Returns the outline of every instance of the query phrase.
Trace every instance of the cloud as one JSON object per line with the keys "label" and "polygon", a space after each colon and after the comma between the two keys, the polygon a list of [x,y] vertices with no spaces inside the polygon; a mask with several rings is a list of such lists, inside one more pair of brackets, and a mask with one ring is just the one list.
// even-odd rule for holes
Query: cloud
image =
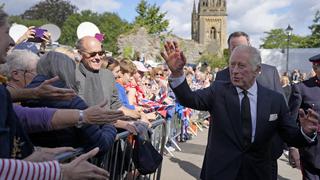
{"label": "cloud", "polygon": [[19,15],[23,13],[28,9],[39,2],[39,0],[9,0],[11,1],[5,0],[0,0],[0,4],[5,3],[4,10],[11,15]]}
{"label": "cloud", "polygon": [[95,12],[102,13],[102,12],[111,11],[119,10],[122,5],[121,3],[115,0],[96,0],[92,1],[84,0],[71,0],[71,3],[75,5],[80,9],[78,10],[85,10],[89,9]]}
{"label": "cloud", "polygon": [[162,4],[161,9],[163,12],[167,12],[166,19],[168,19],[170,24],[169,26],[169,30],[172,30],[174,34],[184,38],[191,39],[190,37],[191,29],[191,14],[193,6],[193,0],[179,0],[181,1],[175,0],[167,0]]}
{"label": "cloud", "polygon": [[[108,11],[114,11],[120,9],[122,6],[122,4],[116,0],[96,0],[92,1],[84,0],[71,0],[70,2],[81,10],[89,9],[95,12],[99,12],[100,13]],[[3,9],[11,15],[19,15],[23,13],[28,9],[39,2],[41,0],[9,0],[11,1],[5,0],[0,0],[0,3],[5,3],[5,8]]]}
{"label": "cloud", "polygon": [[[286,28],[289,23],[294,29],[295,34],[305,35],[310,33],[307,27],[312,24],[312,20],[317,9],[320,9],[320,3],[316,0],[249,0],[227,0],[228,23],[227,21],[228,34],[235,31],[245,31],[251,36],[252,44],[258,48],[261,43],[261,39],[265,36],[264,32],[277,28]],[[168,12],[166,17],[170,22],[170,27],[174,33],[182,37],[190,39],[191,29],[191,15],[193,4],[193,0],[167,0],[161,6],[162,10]],[[196,2],[198,5],[198,0]]]}

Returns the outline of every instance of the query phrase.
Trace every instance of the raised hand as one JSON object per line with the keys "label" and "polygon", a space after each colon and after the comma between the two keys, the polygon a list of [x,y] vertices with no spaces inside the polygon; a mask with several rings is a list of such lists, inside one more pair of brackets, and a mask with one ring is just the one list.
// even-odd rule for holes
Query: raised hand
{"label": "raised hand", "polygon": [[299,109],[299,119],[303,132],[309,136],[312,136],[313,134],[313,133],[317,132],[318,128],[319,120],[319,114],[313,110],[309,108],[307,111],[307,114],[305,113],[303,109]]}
{"label": "raised hand", "polygon": [[184,67],[186,63],[186,59],[182,51],[180,51],[179,47],[177,42],[174,42],[168,41],[164,44],[165,52],[161,52],[161,56],[163,57],[167,64],[172,74],[170,74],[174,77],[179,77],[183,75],[183,67]]}
{"label": "raised hand", "polygon": [[34,38],[35,34],[35,26],[31,26],[27,28],[29,29],[17,40],[16,44],[19,44],[29,39],[30,38]]}

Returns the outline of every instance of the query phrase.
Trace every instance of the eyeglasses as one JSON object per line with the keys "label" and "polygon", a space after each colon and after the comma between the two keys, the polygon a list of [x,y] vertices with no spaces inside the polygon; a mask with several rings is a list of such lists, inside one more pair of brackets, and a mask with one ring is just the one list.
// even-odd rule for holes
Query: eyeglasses
{"label": "eyeglasses", "polygon": [[163,76],[163,74],[161,73],[156,73],[156,75]]}
{"label": "eyeglasses", "polygon": [[98,54],[100,57],[105,55],[105,51],[103,49],[102,51],[96,52],[92,52],[80,51],[83,52],[88,55],[87,58],[91,58],[96,56]]}

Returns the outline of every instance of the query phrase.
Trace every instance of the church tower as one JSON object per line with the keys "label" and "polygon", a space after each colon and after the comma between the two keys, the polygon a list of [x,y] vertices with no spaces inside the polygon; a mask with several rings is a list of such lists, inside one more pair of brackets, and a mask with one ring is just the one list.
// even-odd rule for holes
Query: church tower
{"label": "church tower", "polygon": [[192,14],[192,18],[191,35],[193,40],[201,44],[216,43],[220,48],[220,52],[222,52],[224,48],[227,48],[227,13],[226,0],[199,0],[198,5],[198,12],[196,9],[196,5],[194,1]]}

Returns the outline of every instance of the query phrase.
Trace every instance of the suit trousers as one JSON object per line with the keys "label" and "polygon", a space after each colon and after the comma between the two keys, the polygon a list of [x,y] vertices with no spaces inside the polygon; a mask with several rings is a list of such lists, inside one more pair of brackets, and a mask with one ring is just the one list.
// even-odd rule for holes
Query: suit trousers
{"label": "suit trousers", "polygon": [[307,165],[307,164],[302,161],[300,161],[301,165],[301,169],[303,178],[301,179],[306,180],[320,180],[320,169],[315,168]]}
{"label": "suit trousers", "polygon": [[271,180],[277,180],[278,178],[278,171],[277,158],[276,160],[272,160],[271,165]]}

